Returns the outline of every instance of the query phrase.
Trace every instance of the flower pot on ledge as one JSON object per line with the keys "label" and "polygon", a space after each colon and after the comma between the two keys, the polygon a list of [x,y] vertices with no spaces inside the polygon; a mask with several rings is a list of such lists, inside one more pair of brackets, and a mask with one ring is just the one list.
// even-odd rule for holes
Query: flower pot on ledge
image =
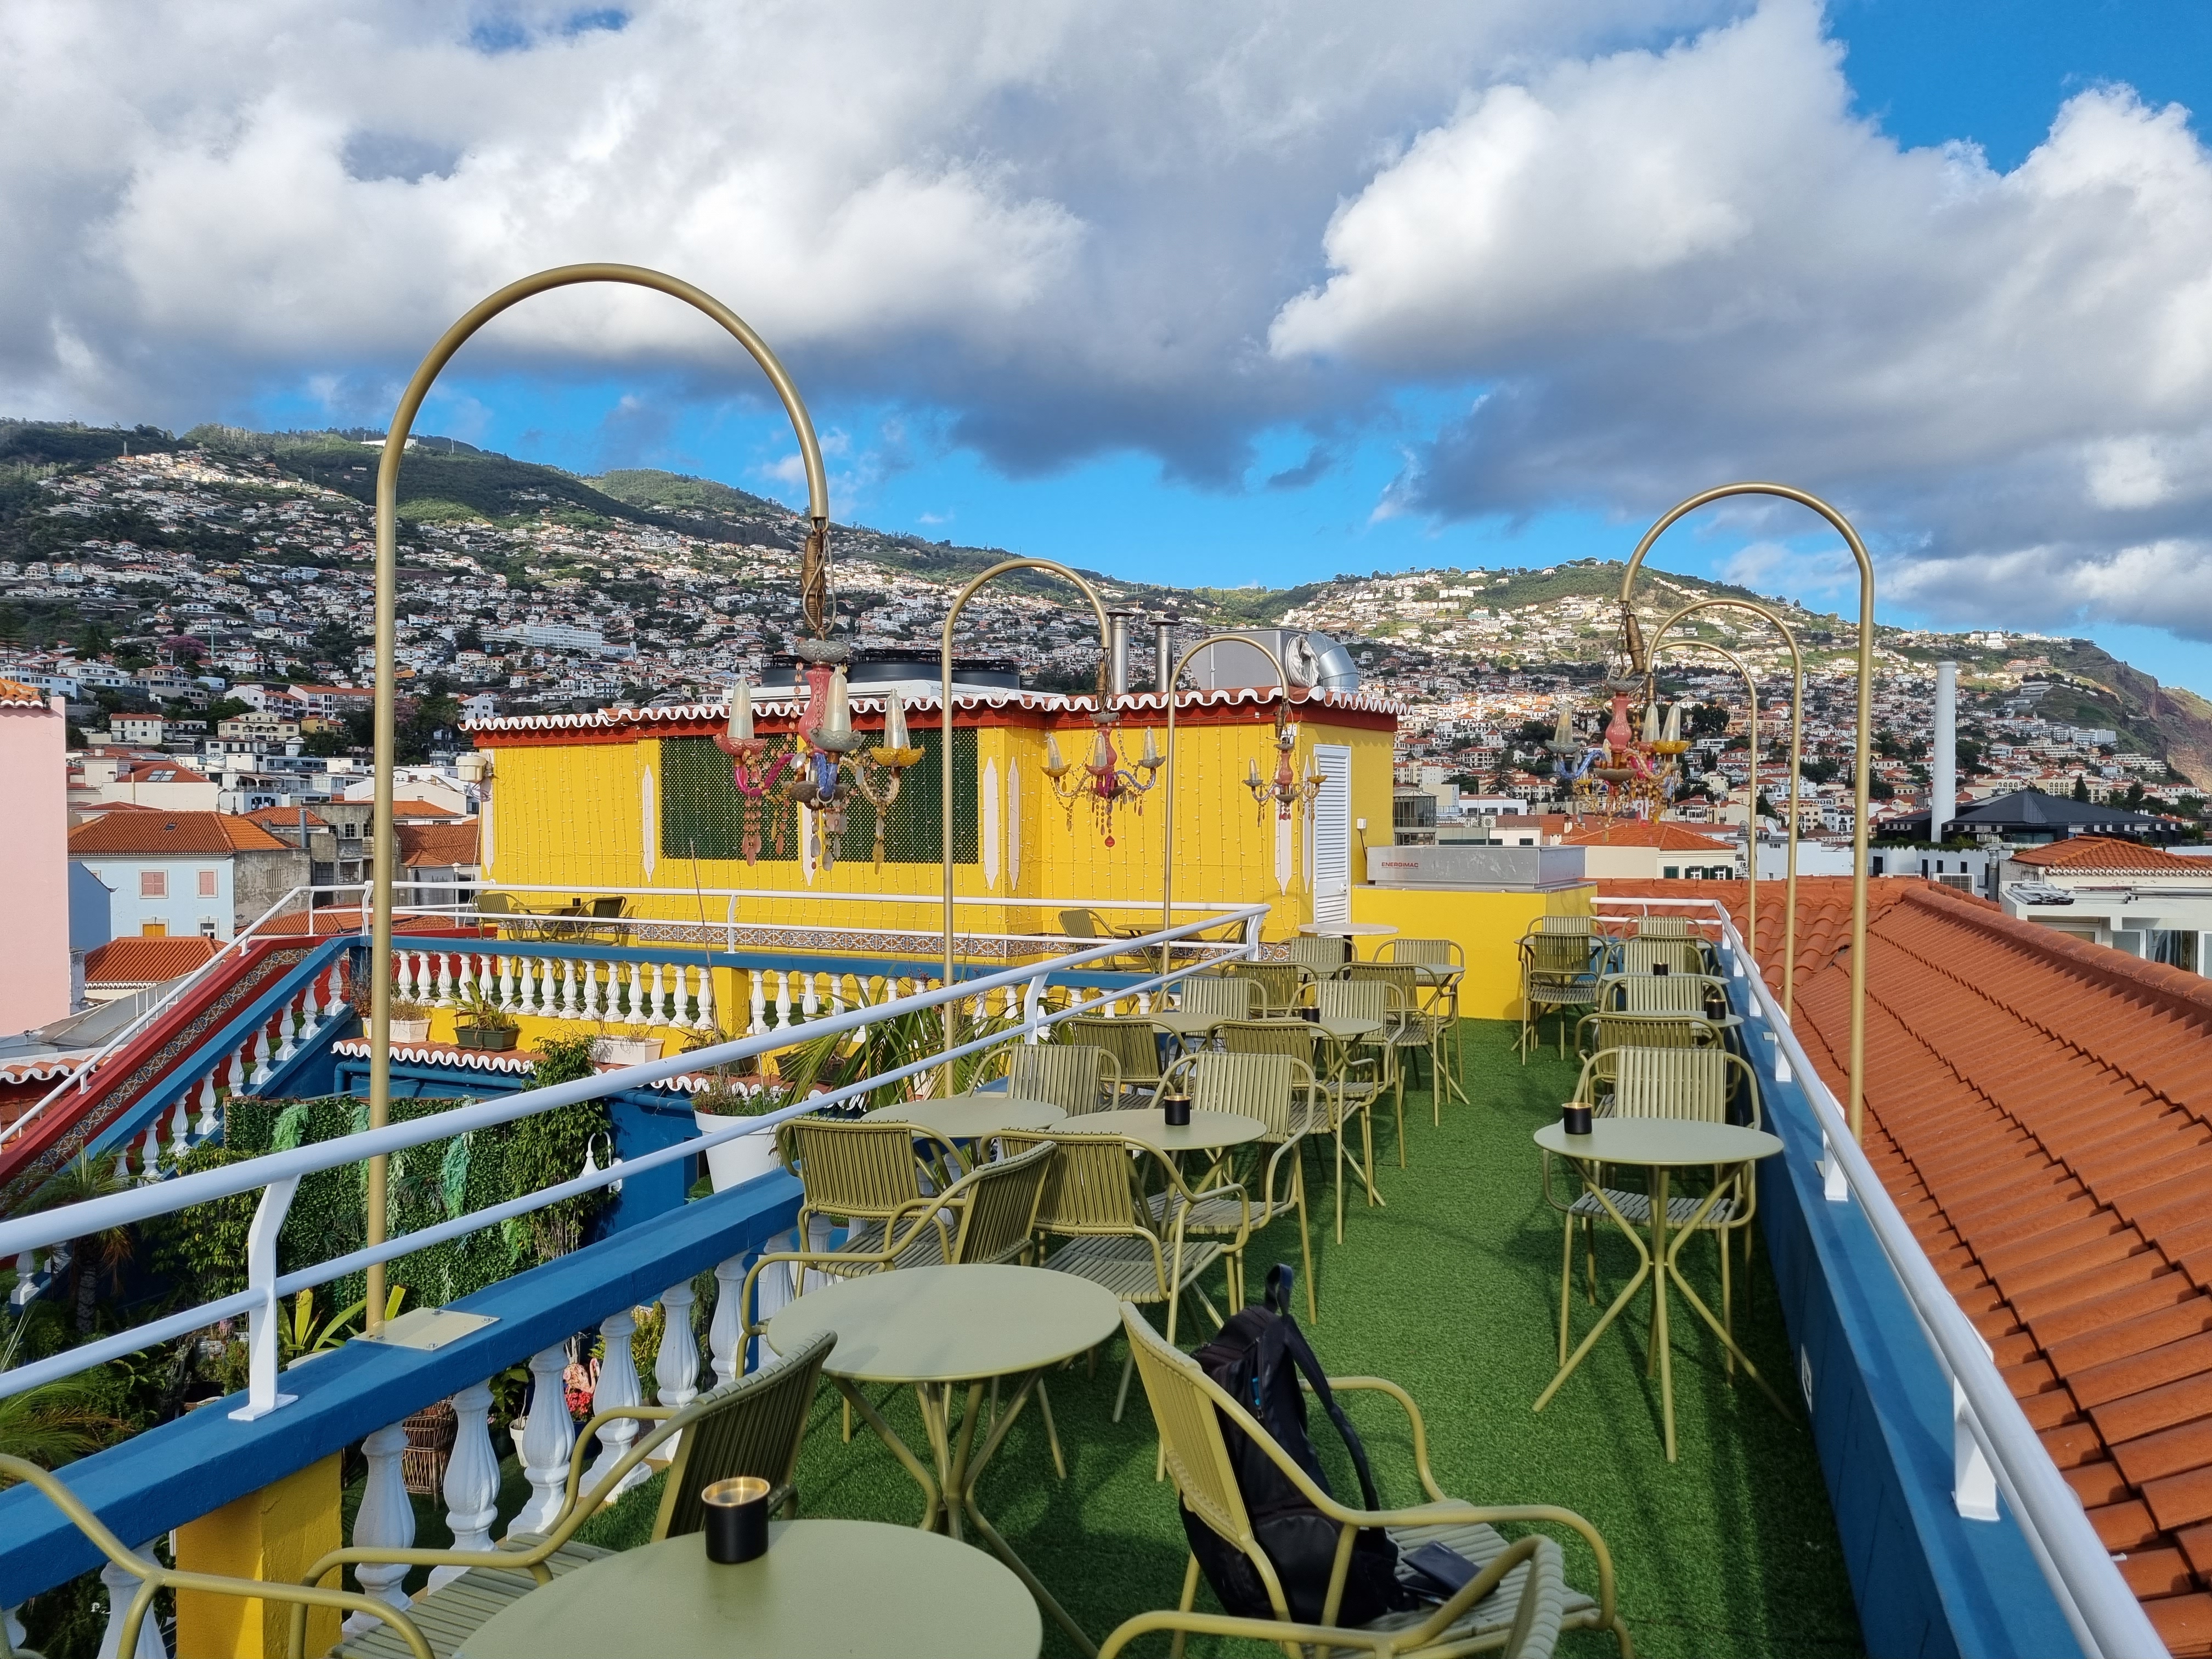
{"label": "flower pot on ledge", "polygon": [[487,1025],[462,1024],[457,1026],[455,1042],[461,1048],[490,1051],[507,1051],[514,1048],[519,1035],[519,1027],[513,1025]]}
{"label": "flower pot on ledge", "polygon": [[430,1024],[428,1018],[411,1019],[393,1018],[389,1022],[390,1041],[394,1043],[421,1043],[428,1041]]}
{"label": "flower pot on ledge", "polygon": [[635,1065],[661,1059],[665,1052],[665,1042],[659,1038],[631,1038],[601,1036],[592,1040],[589,1056],[596,1065],[622,1066]]}

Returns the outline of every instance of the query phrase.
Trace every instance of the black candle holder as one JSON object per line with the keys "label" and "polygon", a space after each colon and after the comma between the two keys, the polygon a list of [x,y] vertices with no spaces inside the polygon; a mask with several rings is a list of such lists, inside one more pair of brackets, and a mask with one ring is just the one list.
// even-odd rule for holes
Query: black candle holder
{"label": "black candle holder", "polygon": [[702,1489],[706,1549],[709,1560],[720,1565],[737,1565],[759,1559],[767,1550],[769,1482],[757,1477],[743,1476],[710,1483]]}
{"label": "black candle holder", "polygon": [[1592,1109],[1587,1104],[1570,1102],[1563,1106],[1561,1121],[1565,1133],[1571,1136],[1588,1136],[1592,1131]]}
{"label": "black candle holder", "polygon": [[1165,1123],[1170,1127],[1187,1127],[1191,1121],[1192,1103],[1188,1094],[1163,1096],[1162,1102]]}

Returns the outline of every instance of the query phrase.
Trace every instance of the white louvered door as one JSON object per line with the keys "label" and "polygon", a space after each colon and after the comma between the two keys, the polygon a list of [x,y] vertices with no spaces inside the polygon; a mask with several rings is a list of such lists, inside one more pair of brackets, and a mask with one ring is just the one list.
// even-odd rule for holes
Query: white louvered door
{"label": "white louvered door", "polygon": [[1349,889],[1351,884],[1350,748],[1342,744],[1316,744],[1313,747],[1314,760],[1324,780],[1315,800],[1312,824],[1314,864],[1313,896],[1316,922],[1344,922],[1349,921]]}

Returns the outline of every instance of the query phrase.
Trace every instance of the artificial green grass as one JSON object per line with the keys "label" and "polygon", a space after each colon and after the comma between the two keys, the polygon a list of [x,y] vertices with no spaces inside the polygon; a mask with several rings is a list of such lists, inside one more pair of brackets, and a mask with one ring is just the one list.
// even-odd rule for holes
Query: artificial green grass
{"label": "artificial green grass", "polygon": [[[1572,1090],[1573,1066],[1541,1054],[1524,1067],[1512,1051],[1512,1024],[1467,1024],[1467,1104],[1449,1104],[1437,1128],[1425,1092],[1407,1094],[1407,1169],[1399,1170],[1388,1121],[1378,1121],[1379,1210],[1350,1199],[1345,1245],[1333,1243],[1326,1182],[1309,1176],[1322,1322],[1308,1334],[1330,1373],[1384,1375],[1408,1389],[1425,1412],[1436,1477],[1447,1493],[1477,1504],[1550,1503],[1577,1510],[1596,1525],[1613,1554],[1621,1610],[1640,1655],[1856,1655],[1863,1646],[1837,1535],[1794,1382],[1783,1325],[1763,1249],[1735,1276],[1737,1338],[1793,1408],[1787,1419],[1753,1384],[1724,1380],[1718,1344],[1677,1297],[1674,1306],[1674,1388],[1680,1462],[1663,1459],[1656,1378],[1644,1376],[1648,1300],[1627,1310],[1541,1415],[1529,1409],[1555,1370],[1560,1221],[1541,1200],[1539,1156],[1529,1137]],[[1103,1352],[1094,1376],[1081,1364],[1049,1379],[1069,1479],[1055,1481],[1037,1414],[1026,1411],[983,1477],[979,1499],[987,1515],[1096,1641],[1133,1613],[1175,1605],[1188,1553],[1171,1486],[1154,1482],[1155,1442],[1140,1384],[1119,1425],[1109,1420],[1124,1347],[1117,1339]],[[803,1513],[914,1523],[920,1491],[864,1425],[842,1442],[836,1394],[823,1389],[798,1474]],[[1385,1504],[1422,1501],[1397,1408],[1367,1396],[1347,1401],[1370,1446]],[[593,1520],[586,1536],[617,1547],[643,1541],[659,1500],[658,1480]],[[1279,1223],[1252,1243],[1247,1283],[1255,1291],[1268,1262],[1299,1261],[1294,1223]],[[1632,1270],[1633,1252],[1618,1236],[1599,1241],[1601,1298]],[[1701,1239],[1684,1253],[1691,1279],[1718,1309],[1715,1249]],[[925,1446],[909,1394],[888,1413],[918,1451]],[[1589,1552],[1565,1537],[1571,1581],[1595,1592]],[[1564,1653],[1613,1653],[1608,1634],[1570,1632]],[[917,1630],[957,1631],[957,1609],[916,1609]],[[1045,1653],[1070,1652],[1064,1633],[1046,1620]],[[1264,1650],[1193,1640],[1193,1654]],[[1577,1340],[1599,1311],[1577,1297]],[[1316,1441],[1327,1452],[1333,1432],[1317,1414]],[[866,1594],[866,1568],[856,1563],[854,1593]]]}

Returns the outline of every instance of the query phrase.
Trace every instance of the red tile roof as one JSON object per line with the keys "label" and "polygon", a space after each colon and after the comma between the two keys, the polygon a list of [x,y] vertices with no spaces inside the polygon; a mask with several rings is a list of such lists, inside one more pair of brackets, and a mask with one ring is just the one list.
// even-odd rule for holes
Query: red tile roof
{"label": "red tile roof", "polygon": [[463,815],[434,803],[416,799],[394,799],[392,809],[395,817],[410,817],[452,820],[460,818]]}
{"label": "red tile roof", "polygon": [[88,952],[84,965],[86,984],[151,984],[187,975],[222,950],[219,941],[198,936],[148,937],[124,936]]}
{"label": "red tile roof", "polygon": [[[257,823],[267,828],[288,829],[296,833],[301,817],[302,808],[271,806],[258,809],[245,815]],[[330,828],[328,822],[311,809],[305,809],[305,821],[310,829]]]}
{"label": "red tile roof", "polygon": [[[1993,1349],[1997,1364],[2172,1653],[2212,1651],[2212,981],[2006,916],[1991,905],[1916,879],[1870,883],[1865,1151],[1945,1281]],[[1843,877],[1801,878],[1796,1026],[1811,1059],[1840,1096],[1848,1051],[1850,882]],[[1783,883],[1761,883],[1758,953],[1771,980],[1779,975]],[[1606,896],[1656,896],[1680,889],[1650,882],[1605,882]],[[1741,915],[1741,888],[1715,890]]]}
{"label": "red tile roof", "polygon": [[402,851],[402,863],[408,867],[442,867],[475,865],[478,856],[478,825],[474,819],[451,823],[401,824],[394,827]]}
{"label": "red tile roof", "polygon": [[69,848],[71,857],[93,855],[155,856],[228,855],[234,852],[292,849],[246,817],[211,811],[106,813],[77,826],[70,834]]}
{"label": "red tile roof", "polygon": [[2117,837],[2081,836],[2027,848],[2011,854],[2014,862],[2049,871],[2069,873],[2143,873],[2212,875],[2212,865],[2205,860],[2179,856],[2165,850]]}
{"label": "red tile roof", "polygon": [[1740,850],[1737,843],[1719,840],[1674,821],[1628,818],[1566,832],[1560,838],[1560,844],[1570,846],[1613,846],[1651,848],[1664,851],[1729,854]]}
{"label": "red tile roof", "polygon": [[48,702],[47,694],[34,688],[10,679],[0,678],[0,706],[29,707],[33,706],[46,707]]}

